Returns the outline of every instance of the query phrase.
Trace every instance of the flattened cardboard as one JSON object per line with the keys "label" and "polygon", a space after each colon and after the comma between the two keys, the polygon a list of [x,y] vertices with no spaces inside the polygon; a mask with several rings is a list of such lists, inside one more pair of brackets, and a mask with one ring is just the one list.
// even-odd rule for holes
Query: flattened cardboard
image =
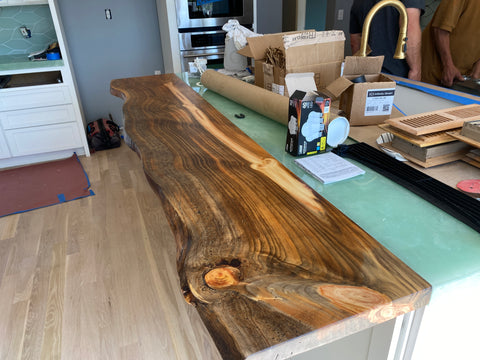
{"label": "flattened cardboard", "polygon": [[344,70],[343,75],[377,74],[381,72],[382,66],[383,66],[384,56],[370,57],[348,56],[345,59]]}
{"label": "flattened cardboard", "polygon": [[303,72],[304,68],[321,64],[335,62],[342,62],[344,55],[344,45],[345,39],[341,40],[338,40],[327,42],[301,46],[290,47],[285,50],[285,63],[287,72]]}
{"label": "flattened cardboard", "polygon": [[254,67],[255,81],[255,85],[260,87],[263,88],[264,88],[264,69],[263,71],[264,60],[255,60]]}
{"label": "flattened cardboard", "polygon": [[285,75],[285,80],[286,88],[288,92],[293,94],[294,90],[299,90],[307,92],[312,92],[317,90],[317,87],[315,83],[314,76],[314,72],[310,72],[306,73],[290,73]]}
{"label": "flattened cardboard", "polygon": [[[255,60],[260,60],[264,59],[266,49],[269,47],[284,49],[283,36],[287,34],[299,34],[304,31],[295,31],[291,32],[278,33],[270,34],[266,34],[261,36],[249,37],[247,39],[247,45],[243,48],[236,52],[247,57],[253,58]],[[315,31],[313,30],[306,30],[309,31]]]}

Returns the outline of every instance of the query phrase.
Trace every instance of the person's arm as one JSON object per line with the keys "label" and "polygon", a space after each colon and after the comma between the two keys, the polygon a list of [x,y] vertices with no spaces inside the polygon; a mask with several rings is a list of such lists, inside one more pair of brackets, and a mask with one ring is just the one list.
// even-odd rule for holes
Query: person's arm
{"label": "person's arm", "polygon": [[407,36],[406,59],[410,69],[409,68],[408,78],[414,80],[421,81],[421,35],[422,33],[420,23],[421,10],[417,8],[407,8],[408,21],[407,28]]}
{"label": "person's arm", "polygon": [[361,33],[357,33],[353,34],[350,34],[350,43],[351,47],[352,55],[355,55],[356,52],[359,51],[361,43]]}
{"label": "person's arm", "polygon": [[458,80],[463,81],[464,79],[462,75],[458,69],[455,65],[452,58],[450,50],[450,33],[447,31],[433,26],[433,32],[435,43],[436,48],[442,64],[442,77],[441,81],[442,85],[449,87],[453,85],[453,80]]}

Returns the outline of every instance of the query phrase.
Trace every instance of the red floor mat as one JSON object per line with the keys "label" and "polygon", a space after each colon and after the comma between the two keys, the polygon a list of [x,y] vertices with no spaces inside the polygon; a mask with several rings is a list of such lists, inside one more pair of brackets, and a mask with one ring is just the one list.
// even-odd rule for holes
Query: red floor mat
{"label": "red floor mat", "polygon": [[0,216],[4,216],[16,213],[23,212],[72,200],[92,195],[94,194],[90,187],[89,179],[75,153],[70,158],[44,163],[4,170],[0,172]]}

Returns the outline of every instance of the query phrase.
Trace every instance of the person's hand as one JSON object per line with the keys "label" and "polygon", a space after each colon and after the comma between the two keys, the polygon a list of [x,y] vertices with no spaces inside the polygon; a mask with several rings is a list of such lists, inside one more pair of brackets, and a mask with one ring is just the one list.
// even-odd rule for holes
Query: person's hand
{"label": "person's hand", "polygon": [[452,86],[454,81],[456,80],[461,81],[465,81],[464,77],[460,72],[454,65],[450,65],[443,68],[443,70],[441,82],[443,86],[450,87]]}
{"label": "person's hand", "polygon": [[410,69],[408,73],[408,79],[413,80],[420,81],[421,79],[421,72],[416,70]]}
{"label": "person's hand", "polygon": [[475,62],[475,63],[470,74],[470,77],[475,79],[479,79],[480,77],[480,59]]}

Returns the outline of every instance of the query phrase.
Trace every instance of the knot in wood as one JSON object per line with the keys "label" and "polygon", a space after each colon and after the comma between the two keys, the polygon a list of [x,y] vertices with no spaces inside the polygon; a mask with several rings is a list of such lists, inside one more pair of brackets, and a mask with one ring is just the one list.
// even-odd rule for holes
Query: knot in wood
{"label": "knot in wood", "polygon": [[216,289],[220,289],[225,288],[236,285],[239,283],[240,274],[240,270],[234,267],[230,266],[226,266],[224,267],[218,267],[211,270],[204,275],[205,283],[211,288]]}

